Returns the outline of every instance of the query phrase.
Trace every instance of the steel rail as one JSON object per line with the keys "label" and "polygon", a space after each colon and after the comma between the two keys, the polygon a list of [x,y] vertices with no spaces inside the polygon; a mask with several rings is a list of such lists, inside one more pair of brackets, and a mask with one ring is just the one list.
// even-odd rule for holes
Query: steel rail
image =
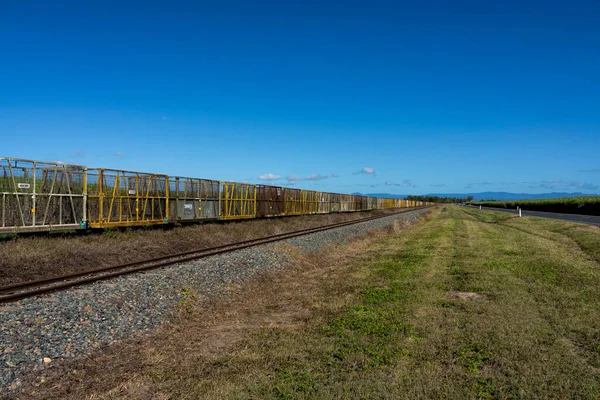
{"label": "steel rail", "polygon": [[62,290],[83,284],[91,283],[137,272],[149,270],[229,252],[318,232],[370,221],[424,208],[416,207],[417,208],[404,209],[394,213],[381,216],[370,217],[290,232],[234,243],[203,249],[193,250],[175,254],[118,265],[97,268],[80,272],[44,279],[0,287],[0,303],[15,301],[54,291]]}

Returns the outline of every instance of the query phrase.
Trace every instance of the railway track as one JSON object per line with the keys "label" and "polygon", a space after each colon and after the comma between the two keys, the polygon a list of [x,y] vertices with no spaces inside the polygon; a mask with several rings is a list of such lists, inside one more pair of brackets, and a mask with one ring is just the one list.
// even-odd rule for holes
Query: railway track
{"label": "railway track", "polygon": [[425,207],[418,207],[399,211],[399,212],[382,216],[371,217],[291,232],[209,248],[184,252],[167,256],[143,260],[125,264],[98,268],[91,270],[24,283],[0,287],[0,303],[11,302],[47,293],[70,288],[137,272],[145,271],[233,251],[269,243],[327,230],[383,218],[398,214],[416,210]]}

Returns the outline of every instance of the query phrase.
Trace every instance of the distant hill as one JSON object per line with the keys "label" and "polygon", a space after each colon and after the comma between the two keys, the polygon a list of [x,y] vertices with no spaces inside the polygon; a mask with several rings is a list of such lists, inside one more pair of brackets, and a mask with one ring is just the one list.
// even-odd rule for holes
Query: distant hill
{"label": "distant hill", "polygon": [[[496,192],[481,192],[477,193],[434,193],[426,194],[426,196],[451,197],[462,197],[473,196],[474,200],[512,200],[535,199],[542,199],[566,197],[589,196],[594,195],[577,192],[573,193],[558,192],[546,193],[538,193],[534,194],[522,193]],[[370,193],[369,196],[396,198],[402,199],[407,197],[407,195],[398,195],[386,193]]]}

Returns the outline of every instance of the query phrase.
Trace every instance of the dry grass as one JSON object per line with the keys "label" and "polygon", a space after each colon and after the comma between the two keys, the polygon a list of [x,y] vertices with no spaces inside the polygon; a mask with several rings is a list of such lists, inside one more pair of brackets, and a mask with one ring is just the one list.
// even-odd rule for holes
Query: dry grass
{"label": "dry grass", "polygon": [[26,237],[9,240],[0,241],[0,286],[40,279],[86,270],[103,266],[108,266],[192,250],[205,248],[292,231],[389,213],[389,209],[369,212],[303,216],[207,224],[178,227],[170,230],[152,229],[108,230],[101,234],[85,234],[65,237],[57,235]]}

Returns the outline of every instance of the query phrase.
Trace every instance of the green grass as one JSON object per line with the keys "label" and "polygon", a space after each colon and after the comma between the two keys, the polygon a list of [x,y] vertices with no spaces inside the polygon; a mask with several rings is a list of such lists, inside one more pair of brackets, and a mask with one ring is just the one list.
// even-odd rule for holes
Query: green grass
{"label": "green grass", "polygon": [[[383,240],[376,247],[378,254],[367,261],[368,283],[345,312],[311,333],[316,341],[307,346],[308,352],[302,358],[280,363],[283,369],[295,373],[273,376],[258,385],[252,385],[249,393],[260,398],[516,398],[595,398],[599,397],[600,339],[600,267],[592,258],[600,245],[600,231],[573,230],[574,225],[556,222],[549,226],[546,221],[535,219],[511,219],[506,214],[453,208],[432,221],[405,234]],[[468,293],[473,299],[461,299],[456,293]]]}

